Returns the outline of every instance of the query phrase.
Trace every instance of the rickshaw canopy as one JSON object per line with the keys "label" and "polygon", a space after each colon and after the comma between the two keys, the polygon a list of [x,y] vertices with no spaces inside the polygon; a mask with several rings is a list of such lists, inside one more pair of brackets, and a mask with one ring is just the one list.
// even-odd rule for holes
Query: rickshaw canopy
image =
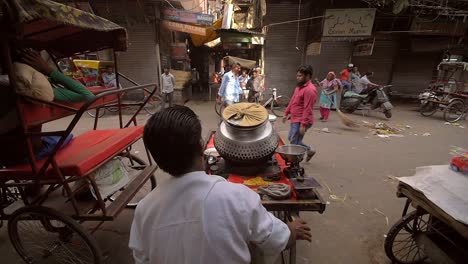
{"label": "rickshaw canopy", "polygon": [[114,62],[112,61],[108,61],[90,60],[81,60],[75,59],[77,60],[73,60],[74,65],[81,68],[82,67],[99,70],[101,68],[103,68],[109,66],[114,66]]}
{"label": "rickshaw canopy", "polygon": [[256,65],[256,61],[250,60],[245,59],[232,56],[227,56],[223,59],[227,61],[229,65],[232,65],[234,63],[238,63],[242,66],[240,67],[251,69],[255,67]]}
{"label": "rickshaw canopy", "polygon": [[454,68],[458,70],[464,71],[468,71],[468,63],[466,62],[441,62],[438,66],[438,70],[446,70],[449,68]]}
{"label": "rickshaw canopy", "polygon": [[4,9],[2,21],[3,32],[8,32],[19,47],[23,46],[39,49],[46,49],[52,54],[59,58],[70,56],[76,53],[80,53],[88,51],[94,51],[111,48],[117,51],[125,51],[127,48],[127,34],[124,28],[114,23],[103,18],[81,10],[62,4],[47,0],[3,0]]}

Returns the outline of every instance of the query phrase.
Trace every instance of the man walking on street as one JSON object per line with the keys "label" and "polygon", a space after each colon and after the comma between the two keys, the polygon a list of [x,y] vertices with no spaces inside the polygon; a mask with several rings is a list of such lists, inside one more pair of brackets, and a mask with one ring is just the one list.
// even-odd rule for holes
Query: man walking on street
{"label": "man walking on street", "polygon": [[297,83],[294,93],[288,106],[285,111],[283,121],[284,122],[289,119],[291,120],[290,128],[288,138],[291,144],[302,145],[308,149],[306,161],[308,161],[314,156],[315,152],[311,147],[303,143],[303,139],[306,132],[313,124],[314,119],[313,108],[317,99],[317,93],[316,88],[311,81],[313,70],[311,66],[306,66],[304,65],[299,68],[296,75]]}
{"label": "man walking on street", "polygon": [[164,104],[164,108],[165,108],[167,102],[169,104],[169,108],[173,106],[172,100],[173,102],[173,93],[175,85],[175,79],[173,75],[170,72],[169,68],[165,67],[167,68],[164,68],[164,72],[161,77],[162,79],[162,88],[161,90],[163,98]]}
{"label": "man walking on street", "polygon": [[220,88],[218,94],[218,103],[224,102],[224,106],[228,106],[239,102],[240,96],[244,93],[240,85],[238,75],[240,71],[241,67],[239,63],[236,63],[231,66],[231,71],[227,72],[223,77]]}

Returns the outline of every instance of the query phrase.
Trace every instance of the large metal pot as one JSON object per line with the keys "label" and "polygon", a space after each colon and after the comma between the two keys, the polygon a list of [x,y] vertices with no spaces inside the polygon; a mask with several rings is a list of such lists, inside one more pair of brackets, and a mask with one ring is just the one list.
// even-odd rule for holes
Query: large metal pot
{"label": "large metal pot", "polygon": [[221,124],[218,130],[215,134],[214,143],[216,149],[220,155],[226,160],[234,163],[253,164],[266,161],[271,158],[278,146],[278,137],[275,133],[271,123],[267,119],[259,125],[250,127],[245,127],[237,126],[225,120]]}

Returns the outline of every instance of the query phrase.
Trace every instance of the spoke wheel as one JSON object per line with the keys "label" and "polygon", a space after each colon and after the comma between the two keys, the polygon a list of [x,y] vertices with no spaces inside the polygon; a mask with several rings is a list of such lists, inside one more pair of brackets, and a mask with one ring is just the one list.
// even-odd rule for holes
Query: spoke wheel
{"label": "spoke wheel", "polygon": [[438,107],[436,103],[432,102],[424,102],[426,103],[422,103],[420,107],[420,114],[424,116],[431,116],[436,112]]}
{"label": "spoke wheel", "polygon": [[290,101],[290,98],[287,96],[278,96],[276,100],[271,103],[270,104],[270,108],[273,114],[277,116],[278,117],[283,117],[285,109],[286,109]]}
{"label": "spoke wheel", "polygon": [[444,111],[444,117],[445,121],[453,123],[458,121],[463,117],[465,110],[465,104],[461,101],[455,101],[451,103],[450,103]]}
{"label": "spoke wheel", "polygon": [[[151,96],[146,104],[145,103],[144,109],[148,114],[153,115],[153,114],[162,110],[164,104],[162,98],[160,94],[156,94],[157,92]],[[146,95],[145,98],[144,97],[143,102],[147,99]]]}
{"label": "spoke wheel", "polygon": [[[97,114],[97,109],[90,109],[92,110],[88,110],[87,113],[90,116],[95,118]],[[104,108],[100,108],[99,111],[98,116],[99,118],[104,116],[105,114],[106,109]]]}
{"label": "spoke wheel", "polygon": [[[129,169],[129,176],[131,181],[133,177],[137,176],[140,172],[142,170],[147,166],[146,162],[134,155],[130,154],[130,158],[122,155],[122,160],[127,168]],[[127,205],[127,208],[136,208],[137,204],[141,200],[156,187],[157,183],[156,182],[156,178],[153,173],[150,177],[148,181],[144,184]],[[109,201],[114,201],[119,194],[121,194],[125,187],[116,193],[109,197]]]}
{"label": "spoke wheel", "polygon": [[52,209],[40,206],[31,206],[21,208],[13,213],[8,223],[8,231],[11,242],[17,252],[26,263],[58,263],[63,264],[70,263],[77,263],[84,264],[90,263],[97,264],[102,263],[102,256],[95,240],[90,234],[73,219],[59,212]]}
{"label": "spoke wheel", "polygon": [[403,264],[413,264],[422,263],[427,257],[425,254],[424,249],[417,244],[415,237],[420,232],[428,232],[431,219],[430,214],[417,215],[417,211],[413,211],[402,218],[391,228],[386,237],[384,247],[386,254],[394,263]]}

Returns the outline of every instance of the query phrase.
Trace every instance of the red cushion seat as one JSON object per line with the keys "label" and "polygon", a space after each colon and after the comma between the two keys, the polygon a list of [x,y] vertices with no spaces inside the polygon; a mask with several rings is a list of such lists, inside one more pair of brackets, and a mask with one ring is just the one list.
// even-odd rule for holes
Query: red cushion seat
{"label": "red cushion seat", "polygon": [[[41,124],[62,118],[74,114],[74,112],[55,106],[44,104],[28,102],[24,102],[21,106],[24,115],[25,121],[28,125],[37,125]],[[95,108],[104,105],[117,102],[117,94],[110,95],[97,100],[90,108]],[[76,109],[79,109],[84,103],[59,103]]]}
{"label": "red cushion seat", "polygon": [[[57,152],[55,157],[58,165],[65,176],[81,176],[88,173],[111,157],[113,157],[142,137],[143,133],[143,126],[137,126],[122,129],[104,130],[92,130],[84,133],[71,140],[69,144]],[[32,172],[30,164],[8,167],[5,171],[0,171],[0,178],[5,178],[25,179],[32,178]],[[55,176],[56,172],[49,167],[47,173],[48,178]],[[44,164],[45,160],[38,161],[39,168]]]}

